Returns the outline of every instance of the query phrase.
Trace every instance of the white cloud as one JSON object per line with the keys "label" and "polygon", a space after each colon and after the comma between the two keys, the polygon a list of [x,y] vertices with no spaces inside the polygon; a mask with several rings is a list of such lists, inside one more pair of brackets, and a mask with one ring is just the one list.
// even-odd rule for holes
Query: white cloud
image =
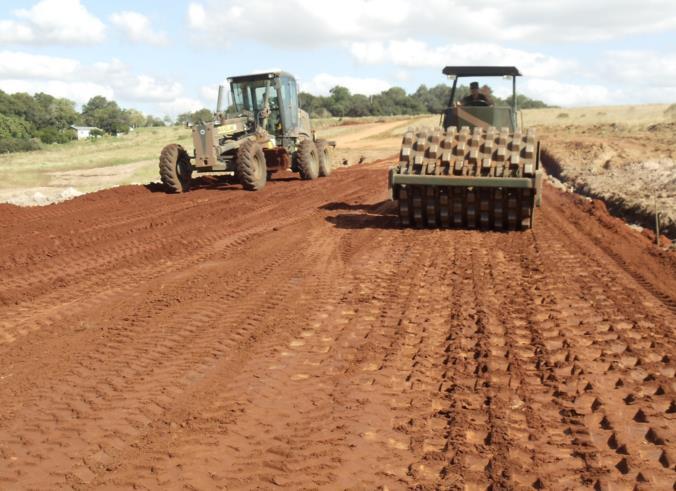
{"label": "white cloud", "polygon": [[132,42],[143,43],[160,46],[168,44],[168,37],[166,33],[162,32],[154,31],[149,18],[141,13],[133,11],[122,11],[111,14],[110,18],[111,22],[127,36]]}
{"label": "white cloud", "polygon": [[88,78],[110,85],[115,91],[116,97],[129,101],[142,102],[160,102],[173,100],[181,95],[183,91],[183,87],[181,83],[174,81],[168,81],[160,80],[148,75],[131,73],[128,67],[119,60],[115,59],[110,62],[99,62],[86,69],[85,73]]}
{"label": "white cloud", "polygon": [[559,59],[536,52],[531,52],[503,47],[497,44],[481,43],[449,44],[430,48],[426,43],[412,39],[402,41],[391,41],[384,43],[377,41],[352,43],[349,48],[352,55],[360,64],[392,64],[402,67],[412,68],[429,67],[440,69],[452,60],[452,65],[513,65],[518,67],[524,75],[539,77],[551,77],[569,71],[575,67],[576,63],[572,61]]}
{"label": "white cloud", "polygon": [[53,79],[66,78],[74,76],[80,67],[80,63],[75,59],[45,56],[12,51],[2,51],[0,54],[0,78],[49,78]]}
{"label": "white cloud", "polygon": [[45,44],[61,43],[66,44],[78,44],[97,43],[103,41],[105,37],[105,26],[97,17],[93,15],[77,0],[42,0],[29,9],[17,9],[13,13],[17,20],[0,20],[0,43]]}
{"label": "white cloud", "polygon": [[171,101],[158,103],[158,106],[164,114],[175,116],[182,113],[196,111],[205,107],[202,101],[193,98],[185,97],[179,97]]}
{"label": "white cloud", "polygon": [[606,52],[597,70],[604,79],[609,79],[638,86],[676,87],[676,52],[665,53],[643,50],[616,50]]}
{"label": "white cloud", "polygon": [[618,102],[624,95],[619,91],[613,91],[603,85],[562,83],[555,80],[532,78],[525,81],[522,92],[532,98],[540,100],[552,105],[567,106],[600,106]]}
{"label": "white cloud", "polygon": [[200,91],[199,92],[201,97],[203,101],[208,101],[212,104],[208,107],[212,105],[215,107],[218,96],[218,89],[219,87],[217,83],[213,85],[208,85],[200,87]]}
{"label": "white cloud", "polygon": [[229,43],[238,38],[253,39],[275,45],[311,47],[330,42],[399,39],[419,36],[423,32],[451,42],[499,42],[520,40],[543,42],[583,42],[614,39],[631,34],[663,32],[676,28],[676,3],[671,0],[644,0],[638,7],[635,0],[569,0],[557,3],[528,0],[506,2],[502,0],[420,0],[413,2],[402,0],[343,0],[339,2],[319,2],[312,0],[291,0],[284,2],[273,0],[201,0],[188,6],[188,24],[195,34]]}
{"label": "white cloud", "polygon": [[336,41],[344,39],[373,39],[383,29],[394,34],[399,26],[404,25],[408,17],[415,12],[410,3],[404,0],[344,0],[340,2],[318,2],[311,0],[291,0],[284,3],[270,0],[209,0],[205,2],[194,2],[189,4],[187,14],[189,26],[196,35],[229,43],[238,38],[256,39],[275,45],[314,47],[329,40]]}
{"label": "white cloud", "polygon": [[79,104],[83,104],[96,95],[101,95],[110,99],[114,99],[114,91],[111,87],[91,82],[66,82],[59,80],[32,80],[10,79],[0,79],[0,89],[8,93],[25,92],[33,94],[41,92],[49,94],[55,97],[63,97],[74,101]]}
{"label": "white cloud", "polygon": [[207,21],[207,17],[205,9],[201,4],[191,3],[188,8],[188,19],[190,28],[198,29],[203,28]]}
{"label": "white cloud", "polygon": [[313,77],[311,80],[299,83],[299,91],[308,92],[315,95],[328,95],[331,88],[339,85],[348,88],[351,93],[368,95],[377,94],[390,88],[391,84],[384,80],[373,78],[362,78],[346,76],[336,76],[325,73],[321,73]]}
{"label": "white cloud", "polygon": [[[671,0],[644,0],[638,4],[635,0],[602,0],[598,1],[576,0],[554,3],[535,0],[527,0],[519,2],[510,2],[504,10],[501,19],[501,28],[508,28],[508,36],[504,39],[526,39],[540,41],[586,42],[609,40],[632,35],[670,31],[676,27],[676,4]],[[491,1],[493,5],[499,4],[499,0]]]}
{"label": "white cloud", "polygon": [[407,82],[411,80],[411,73],[407,70],[397,70],[395,74],[395,78],[400,81],[403,82]]}
{"label": "white cloud", "polygon": [[79,103],[86,102],[91,96],[99,94],[123,102],[140,102],[144,103],[163,102],[171,102],[183,96],[183,86],[179,82],[161,80],[146,74],[135,74],[121,61],[114,59],[108,62],[100,62],[89,65],[84,65],[73,59],[54,57],[11,51],[0,51],[0,78],[3,90],[10,92],[45,92],[74,100]]}

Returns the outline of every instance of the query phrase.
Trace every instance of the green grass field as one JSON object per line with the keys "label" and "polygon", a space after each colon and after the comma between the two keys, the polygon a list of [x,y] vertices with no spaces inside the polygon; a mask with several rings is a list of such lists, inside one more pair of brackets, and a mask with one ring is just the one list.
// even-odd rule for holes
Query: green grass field
{"label": "green grass field", "polygon": [[191,141],[190,130],[182,127],[170,127],[166,128],[143,128],[119,137],[107,136],[93,140],[74,141],[66,144],[49,146],[42,150],[0,155],[0,189],[12,189],[49,186],[58,174],[127,165],[128,167],[138,163],[138,171],[128,178],[129,182],[146,182],[156,177],[157,169],[153,166],[148,166],[150,162],[156,163],[160,150],[169,142],[174,142],[189,146]]}

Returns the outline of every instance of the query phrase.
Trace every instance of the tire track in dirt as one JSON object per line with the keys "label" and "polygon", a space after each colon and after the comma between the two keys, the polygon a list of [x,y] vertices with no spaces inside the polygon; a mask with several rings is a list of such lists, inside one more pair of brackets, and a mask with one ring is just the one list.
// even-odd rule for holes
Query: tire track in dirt
{"label": "tire track in dirt", "polygon": [[[8,274],[0,292],[13,290],[20,303],[1,304],[0,379],[0,487],[19,488],[272,488],[560,489],[597,488],[671,489],[674,484],[674,315],[662,298],[670,283],[655,285],[653,272],[669,262],[649,249],[630,251],[627,243],[611,242],[614,230],[549,189],[534,232],[510,233],[397,229],[393,209],[385,199],[386,163],[343,170],[317,182],[278,182],[258,194],[205,189],[181,196],[164,196],[131,186],[70,204],[72,210],[26,211],[26,226],[20,226],[22,210],[0,220],[9,235],[0,241],[11,253],[0,259]],[[21,251],[42,223],[52,238],[35,253]],[[61,274],[64,285],[53,292],[47,287]],[[645,261],[647,274],[636,275],[638,261]],[[54,263],[41,261],[44,253],[53,253]],[[108,209],[108,224],[95,217]],[[69,232],[84,220],[82,234]],[[10,236],[17,229],[15,250]]]}
{"label": "tire track in dirt", "polygon": [[[209,463],[227,454],[228,468],[221,468],[221,475],[210,478],[230,487],[250,487],[252,479],[262,485],[285,482],[289,486],[300,485],[303,477],[328,484],[317,475],[327,470],[326,455],[339,456],[334,443],[341,433],[324,431],[323,449],[317,448],[315,437],[319,427],[333,427],[333,396],[327,392],[328,387],[317,388],[313,382],[326,369],[332,379],[341,380],[353,355],[335,359],[333,347],[337,339],[353,352],[352,344],[360,341],[351,331],[357,313],[353,310],[340,310],[350,286],[334,289],[323,273],[318,290],[322,295],[322,310],[316,312],[308,304],[313,302],[311,297],[304,297],[305,306],[288,319],[282,317],[281,322],[289,321],[301,323],[294,336],[284,336],[285,342],[275,339],[262,345],[257,358],[251,361],[242,373],[233,378],[218,378],[219,384],[214,390],[216,395],[205,414],[199,414],[196,419],[207,428],[201,428],[207,437],[188,434],[177,444],[172,445],[172,460],[198,455],[204,466],[197,466],[191,474],[195,480],[185,484],[204,485],[210,470]],[[290,393],[295,394],[291,409],[286,399]],[[298,481],[284,473],[292,470]],[[252,460],[260,459],[259,465],[252,466]],[[223,421],[223,415],[231,416]],[[332,364],[322,368],[325,363]]]}
{"label": "tire track in dirt", "polygon": [[[674,317],[654,299],[643,299],[639,289],[629,289],[622,284],[634,280],[614,269],[606,257],[585,253],[584,244],[573,235],[562,233],[561,221],[554,220],[545,222],[539,254],[540,259],[558,267],[543,280],[549,283],[560,282],[568,286],[555,296],[558,307],[550,308],[550,316],[558,327],[565,327],[549,340],[548,359],[555,368],[553,379],[557,381],[557,401],[561,408],[562,420],[576,449],[576,456],[584,462],[587,469],[585,484],[600,487],[628,486],[649,489],[667,489],[674,485],[674,471],[665,442],[674,441],[675,433],[670,424],[673,399],[674,353],[673,334]],[[626,295],[633,290],[635,295]]]}
{"label": "tire track in dirt", "polygon": [[[40,462],[40,469],[48,475],[33,474],[36,479],[53,478],[63,471],[68,478],[69,467],[86,455],[80,454],[89,442],[104,438],[107,442],[116,441],[122,446],[135,438],[151,418],[161,412],[172,399],[165,394],[175,395],[194,378],[198,378],[212,354],[221,355],[229,348],[228,343],[217,339],[223,314],[221,304],[225,301],[238,302],[236,311],[240,316],[234,320],[242,322],[257,315],[258,303],[252,305],[241,295],[255,283],[268,277],[296,254],[294,250],[286,250],[271,256],[241,282],[233,283],[234,295],[208,295],[206,299],[193,300],[187,308],[173,308],[161,298],[151,298],[149,304],[159,304],[160,312],[152,312],[152,308],[125,319],[132,326],[144,325],[149,318],[162,327],[160,332],[155,329],[137,333],[122,326],[118,332],[114,324],[109,329],[114,332],[109,340],[86,358],[78,361],[79,366],[61,380],[61,390],[51,387],[49,391],[37,394],[37,408],[33,400],[23,405],[14,427],[7,429],[7,433],[0,430],[0,440],[11,437],[13,442],[24,439],[30,442],[30,434],[42,435],[50,433],[38,423],[42,421],[67,421],[69,413],[75,415],[74,427],[60,427],[58,435],[49,435],[62,448],[59,459],[52,459],[53,467],[47,458]],[[69,471],[86,482],[90,472],[86,467]],[[175,284],[164,284],[173,291],[180,291],[187,278],[183,277]],[[269,297],[264,305],[264,309],[273,309],[281,300]],[[246,336],[246,332],[238,329],[228,333],[235,341]],[[13,448],[16,457],[30,463],[30,455]],[[93,455],[106,455],[105,449],[90,448],[87,452]],[[148,386],[142,379],[152,373],[153,382]],[[54,409],[41,417],[44,405]],[[72,386],[80,386],[76,394],[67,389]],[[65,447],[74,446],[76,450],[72,455]]]}
{"label": "tire track in dirt", "polygon": [[[316,213],[312,208],[300,209],[280,207],[279,203],[298,195],[296,190],[291,193],[287,192],[280,197],[269,197],[260,205],[251,207],[243,213],[233,214],[221,224],[209,227],[186,215],[181,222],[168,222],[167,226],[172,227],[179,223],[178,230],[170,230],[168,235],[164,229],[155,230],[146,226],[145,237],[131,237],[115,241],[109,248],[110,236],[102,251],[101,246],[87,251],[85,255],[65,254],[63,258],[47,263],[36,263],[37,269],[18,277],[19,289],[33,293],[24,296],[31,300],[36,295],[40,300],[8,308],[7,314],[8,320],[0,323],[0,341],[13,341],[16,336],[50,324],[55,316],[57,321],[62,320],[63,312],[72,317],[79,316],[77,300],[89,296],[94,292],[104,290],[101,303],[109,301],[111,294],[117,296],[133,290],[139,283],[163,274],[169,269],[181,269],[227,251],[235,245],[239,246],[256,235],[288,222],[284,220],[300,221],[309,213]],[[266,215],[274,210],[278,213],[273,213],[260,225],[247,229],[246,225],[257,214]],[[316,192],[301,196],[308,200],[325,194],[320,185]],[[13,286],[10,277],[0,290],[0,296]],[[219,219],[219,210],[213,211],[205,202],[209,217]],[[36,321],[36,310],[44,310],[47,315]],[[343,183],[349,187],[356,178],[347,176]],[[29,318],[30,327],[25,327],[22,321],[22,314]],[[234,234],[231,227],[245,231]],[[86,309],[92,307],[92,300],[88,299]],[[155,264],[154,270],[148,271],[149,264]],[[193,254],[195,250],[200,251],[198,255]],[[188,256],[182,257],[187,250]]]}

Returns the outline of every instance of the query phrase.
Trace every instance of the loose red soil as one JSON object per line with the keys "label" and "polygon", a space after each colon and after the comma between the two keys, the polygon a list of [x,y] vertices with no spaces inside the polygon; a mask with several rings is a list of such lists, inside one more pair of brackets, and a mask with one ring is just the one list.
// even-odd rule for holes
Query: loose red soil
{"label": "loose red soil", "polygon": [[246,489],[279,487],[293,489],[446,489],[607,488],[671,489],[674,484],[676,389],[675,383],[676,258],[607,214],[603,207],[548,187],[533,231],[504,233],[455,230],[398,229],[395,208],[386,200],[387,162],[344,169],[317,181],[278,180],[255,194],[218,180],[202,180],[194,192],[172,196],[140,186],[120,187],[42,208],[0,208],[0,489],[127,488]]}

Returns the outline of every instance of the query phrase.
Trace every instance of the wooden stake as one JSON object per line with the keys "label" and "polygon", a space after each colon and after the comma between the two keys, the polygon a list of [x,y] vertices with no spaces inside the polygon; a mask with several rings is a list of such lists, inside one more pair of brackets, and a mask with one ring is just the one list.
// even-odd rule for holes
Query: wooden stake
{"label": "wooden stake", "polygon": [[660,239],[659,241],[660,235],[659,212],[658,205],[657,194],[656,196],[655,194],[655,227],[656,245],[660,246]]}

